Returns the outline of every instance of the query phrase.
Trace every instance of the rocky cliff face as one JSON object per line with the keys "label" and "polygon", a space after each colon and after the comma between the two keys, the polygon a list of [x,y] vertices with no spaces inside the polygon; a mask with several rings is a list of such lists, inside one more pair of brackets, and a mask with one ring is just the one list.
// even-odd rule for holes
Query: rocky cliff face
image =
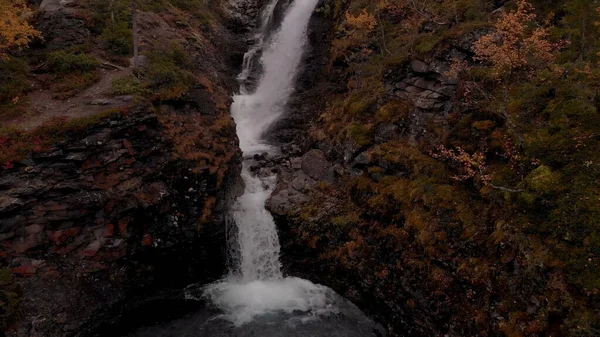
{"label": "rocky cliff face", "polygon": [[[410,34],[410,9],[400,11],[392,2],[380,1],[382,9],[375,10],[362,1],[327,1],[319,14],[337,23],[317,35],[320,44],[307,59],[309,71],[299,79],[299,94],[290,104],[290,117],[279,122],[274,136],[284,143],[281,156],[259,160],[256,170],[278,171],[278,185],[267,205],[278,223],[284,263],[289,272],[328,285],[388,326],[391,335],[404,336],[562,336],[568,331],[592,336],[599,321],[587,317],[597,316],[597,278],[598,272],[589,224],[585,240],[575,245],[571,239],[545,227],[558,209],[550,177],[543,196],[523,205],[524,196],[538,193],[530,182],[561,168],[531,167],[528,149],[544,148],[540,155],[547,156],[551,145],[536,143],[528,121],[520,120],[520,127],[513,124],[525,107],[519,104],[532,88],[522,82],[519,93],[498,93],[499,87],[490,78],[488,64],[479,64],[473,44],[492,30],[489,26],[458,22],[446,25],[432,22],[415,12],[413,17],[418,23]],[[468,177],[468,163],[480,152],[486,167]],[[571,266],[585,264],[586,278],[576,277]],[[464,78],[455,75],[457,63],[471,70]],[[446,7],[434,5],[427,9],[442,16]],[[558,83],[536,83],[536,89],[563,85]],[[495,11],[489,5],[492,21],[508,8]],[[454,146],[463,152],[443,152]],[[313,33],[322,28],[316,23]]]}
{"label": "rocky cliff face", "polygon": [[[0,180],[0,216],[3,263],[13,272],[13,281],[21,286],[20,295],[13,301],[20,301],[17,324],[9,335],[22,336],[68,335],[77,332],[81,324],[105,308],[124,299],[133,292],[148,292],[165,287],[180,287],[195,281],[207,281],[219,277],[223,273],[224,248],[221,244],[224,229],[223,214],[232,196],[231,187],[238,173],[237,156],[231,157],[224,177],[217,177],[217,173],[199,167],[192,161],[173,156],[173,141],[164,135],[163,127],[151,107],[141,105],[90,127],[83,134],[56,145],[47,152],[36,153],[11,170],[4,171]],[[235,152],[235,134],[232,128],[229,135],[231,149]],[[206,217],[209,210],[215,212],[210,218]],[[204,216],[206,221],[198,223]]]}
{"label": "rocky cliff face", "polygon": [[[223,275],[225,266],[225,218],[228,207],[239,191],[240,154],[233,121],[229,114],[227,92],[234,91],[236,67],[244,47],[235,41],[244,38],[231,32],[245,29],[225,29],[220,23],[238,27],[239,23],[229,17],[236,11],[234,6],[222,12],[222,21],[200,33],[189,24],[176,26],[167,13],[140,12],[141,40],[150,45],[167,36],[173,43],[182,41],[191,60],[187,66],[196,80],[182,96],[150,101],[147,96],[134,98],[137,103],[67,122],[51,120],[29,134],[23,131],[16,134],[40,143],[21,159],[11,160],[0,171],[0,325],[8,336],[85,336],[109,318],[113,320],[125,310],[133,310],[141,303],[168,289],[179,289],[191,283],[211,281]],[[53,50],[92,42],[84,2],[73,1],[65,7],[60,3],[57,8],[43,8],[38,25],[46,37],[43,48]],[[10,137],[1,138],[3,146],[17,154],[18,141]],[[45,139],[50,139],[58,124],[65,136],[49,147]],[[255,3],[237,17],[250,22],[257,11]],[[175,80],[160,78],[170,85]],[[228,57],[215,57],[225,52]]]}

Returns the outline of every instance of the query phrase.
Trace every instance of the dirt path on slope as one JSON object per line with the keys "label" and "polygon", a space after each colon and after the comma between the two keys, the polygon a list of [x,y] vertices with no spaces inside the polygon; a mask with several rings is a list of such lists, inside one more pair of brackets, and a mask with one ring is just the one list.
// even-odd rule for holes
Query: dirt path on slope
{"label": "dirt path on slope", "polygon": [[133,100],[133,96],[124,96],[112,97],[107,95],[113,80],[130,75],[132,72],[131,68],[124,68],[118,69],[101,69],[101,79],[96,83],[75,96],[65,100],[60,100],[52,98],[52,93],[48,90],[37,90],[30,93],[23,98],[29,102],[26,114],[16,117],[5,123],[18,128],[26,130],[31,130],[39,126],[50,119],[59,117],[76,118],[88,116],[110,109],[122,107],[130,104]]}

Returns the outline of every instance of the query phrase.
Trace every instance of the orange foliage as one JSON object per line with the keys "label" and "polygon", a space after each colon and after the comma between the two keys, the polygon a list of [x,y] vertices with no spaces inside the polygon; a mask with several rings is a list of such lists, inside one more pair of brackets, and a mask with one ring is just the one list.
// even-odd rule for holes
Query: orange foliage
{"label": "orange foliage", "polygon": [[490,176],[484,173],[486,165],[485,155],[483,151],[479,151],[471,155],[459,146],[456,150],[448,149],[442,145],[435,146],[439,153],[432,153],[432,157],[439,159],[448,160],[458,166],[460,173],[452,178],[459,181],[465,181],[472,178],[478,177],[485,183],[490,182]]}
{"label": "orange foliage", "polygon": [[519,0],[517,10],[504,14],[495,25],[496,31],[482,37],[475,43],[474,48],[478,59],[492,63],[497,73],[510,72],[517,69],[546,66],[555,60],[557,45],[548,40],[549,35],[547,29],[539,27],[532,30],[528,26],[537,18],[533,12],[534,7],[525,0]]}
{"label": "orange foliage", "polygon": [[347,12],[345,13],[346,19],[346,23],[352,30],[371,31],[376,27],[377,23],[375,17],[371,14],[365,9],[357,16],[354,16]]}
{"label": "orange foliage", "polygon": [[11,48],[20,48],[28,45],[32,38],[39,37],[40,33],[36,30],[27,22],[27,18],[31,12],[24,0],[0,0],[0,11],[2,14],[2,19],[0,19],[0,58],[2,59],[6,58],[6,51]]}

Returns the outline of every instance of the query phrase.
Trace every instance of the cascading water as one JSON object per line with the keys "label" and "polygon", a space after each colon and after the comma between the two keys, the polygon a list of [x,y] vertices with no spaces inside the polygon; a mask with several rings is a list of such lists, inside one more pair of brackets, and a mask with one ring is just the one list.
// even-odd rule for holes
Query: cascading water
{"label": "cascading water", "polygon": [[[199,299],[208,298],[216,307],[209,307],[177,320],[141,329],[129,336],[138,337],[174,336],[181,337],[305,337],[362,337],[385,336],[383,329],[364,316],[357,308],[330,289],[303,279],[283,276],[279,259],[280,248],[275,224],[271,215],[264,207],[275,185],[276,176],[253,176],[247,160],[243,165],[242,176],[245,186],[244,194],[237,199],[231,211],[237,228],[236,242],[232,250],[235,262],[229,275],[222,280],[199,289],[197,284],[186,288],[186,299]],[[276,150],[263,140],[263,135],[270,125],[280,117],[293,90],[306,39],[306,33],[309,20],[319,0],[295,0],[289,7],[279,29],[270,35],[267,28],[273,25],[274,12],[279,0],[271,0],[261,17],[262,26],[255,38],[256,44],[246,53],[243,64],[244,68],[238,77],[241,86],[239,95],[234,96],[231,112],[236,121],[241,148],[247,159],[256,153],[268,152],[272,154]],[[258,69],[262,71],[258,83],[247,84]]]}
{"label": "cascading water", "polygon": [[[225,311],[230,319],[237,325],[247,323],[257,316],[269,313],[301,311],[311,315],[335,311],[332,302],[333,292],[327,288],[298,278],[282,276],[279,255],[280,248],[274,219],[265,208],[265,202],[272,192],[276,177],[257,177],[250,174],[249,165],[245,162],[242,175],[245,185],[244,194],[237,199],[232,211],[234,220],[238,230],[236,251],[239,256],[236,267],[226,279],[208,286],[204,292],[212,301]],[[307,26],[318,0],[297,0],[289,7],[279,30],[267,40],[266,28],[278,1],[274,0],[267,7],[262,17],[262,28],[256,39],[258,43],[244,56],[244,68],[238,78],[241,82],[241,94],[234,96],[231,112],[236,122],[240,145],[245,156],[266,152],[274,152],[273,148],[262,139],[267,128],[282,115],[285,106],[294,88],[294,83],[305,45]],[[262,50],[261,63],[263,72],[253,93],[248,92],[245,82],[252,70],[253,58]]]}

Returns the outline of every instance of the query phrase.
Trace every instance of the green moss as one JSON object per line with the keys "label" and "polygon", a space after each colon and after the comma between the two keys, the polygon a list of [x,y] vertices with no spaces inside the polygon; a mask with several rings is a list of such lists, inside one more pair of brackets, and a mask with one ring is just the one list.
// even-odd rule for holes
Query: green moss
{"label": "green moss", "polygon": [[412,106],[405,101],[399,100],[396,100],[389,102],[380,108],[376,115],[377,120],[381,122],[395,123],[399,121],[407,119]]}
{"label": "green moss", "polygon": [[428,53],[434,49],[441,40],[441,37],[433,35],[421,35],[417,45],[415,47],[416,51],[422,54]]}
{"label": "green moss", "polygon": [[63,76],[58,78],[55,82],[50,85],[50,90],[54,93],[53,97],[57,99],[66,99],[74,96],[97,82],[101,79],[101,74],[97,71],[91,71],[93,72],[76,73]]}
{"label": "green moss", "polygon": [[122,24],[129,24],[131,21],[131,12],[130,8],[131,4],[131,0],[114,0],[110,1],[100,0],[83,0],[83,5],[89,9],[93,23],[89,28],[96,34],[101,34],[107,25]]}
{"label": "green moss", "polygon": [[550,193],[554,191],[560,187],[560,175],[553,172],[548,166],[542,165],[534,170],[530,173],[526,180],[530,188],[534,191],[540,193]]}

